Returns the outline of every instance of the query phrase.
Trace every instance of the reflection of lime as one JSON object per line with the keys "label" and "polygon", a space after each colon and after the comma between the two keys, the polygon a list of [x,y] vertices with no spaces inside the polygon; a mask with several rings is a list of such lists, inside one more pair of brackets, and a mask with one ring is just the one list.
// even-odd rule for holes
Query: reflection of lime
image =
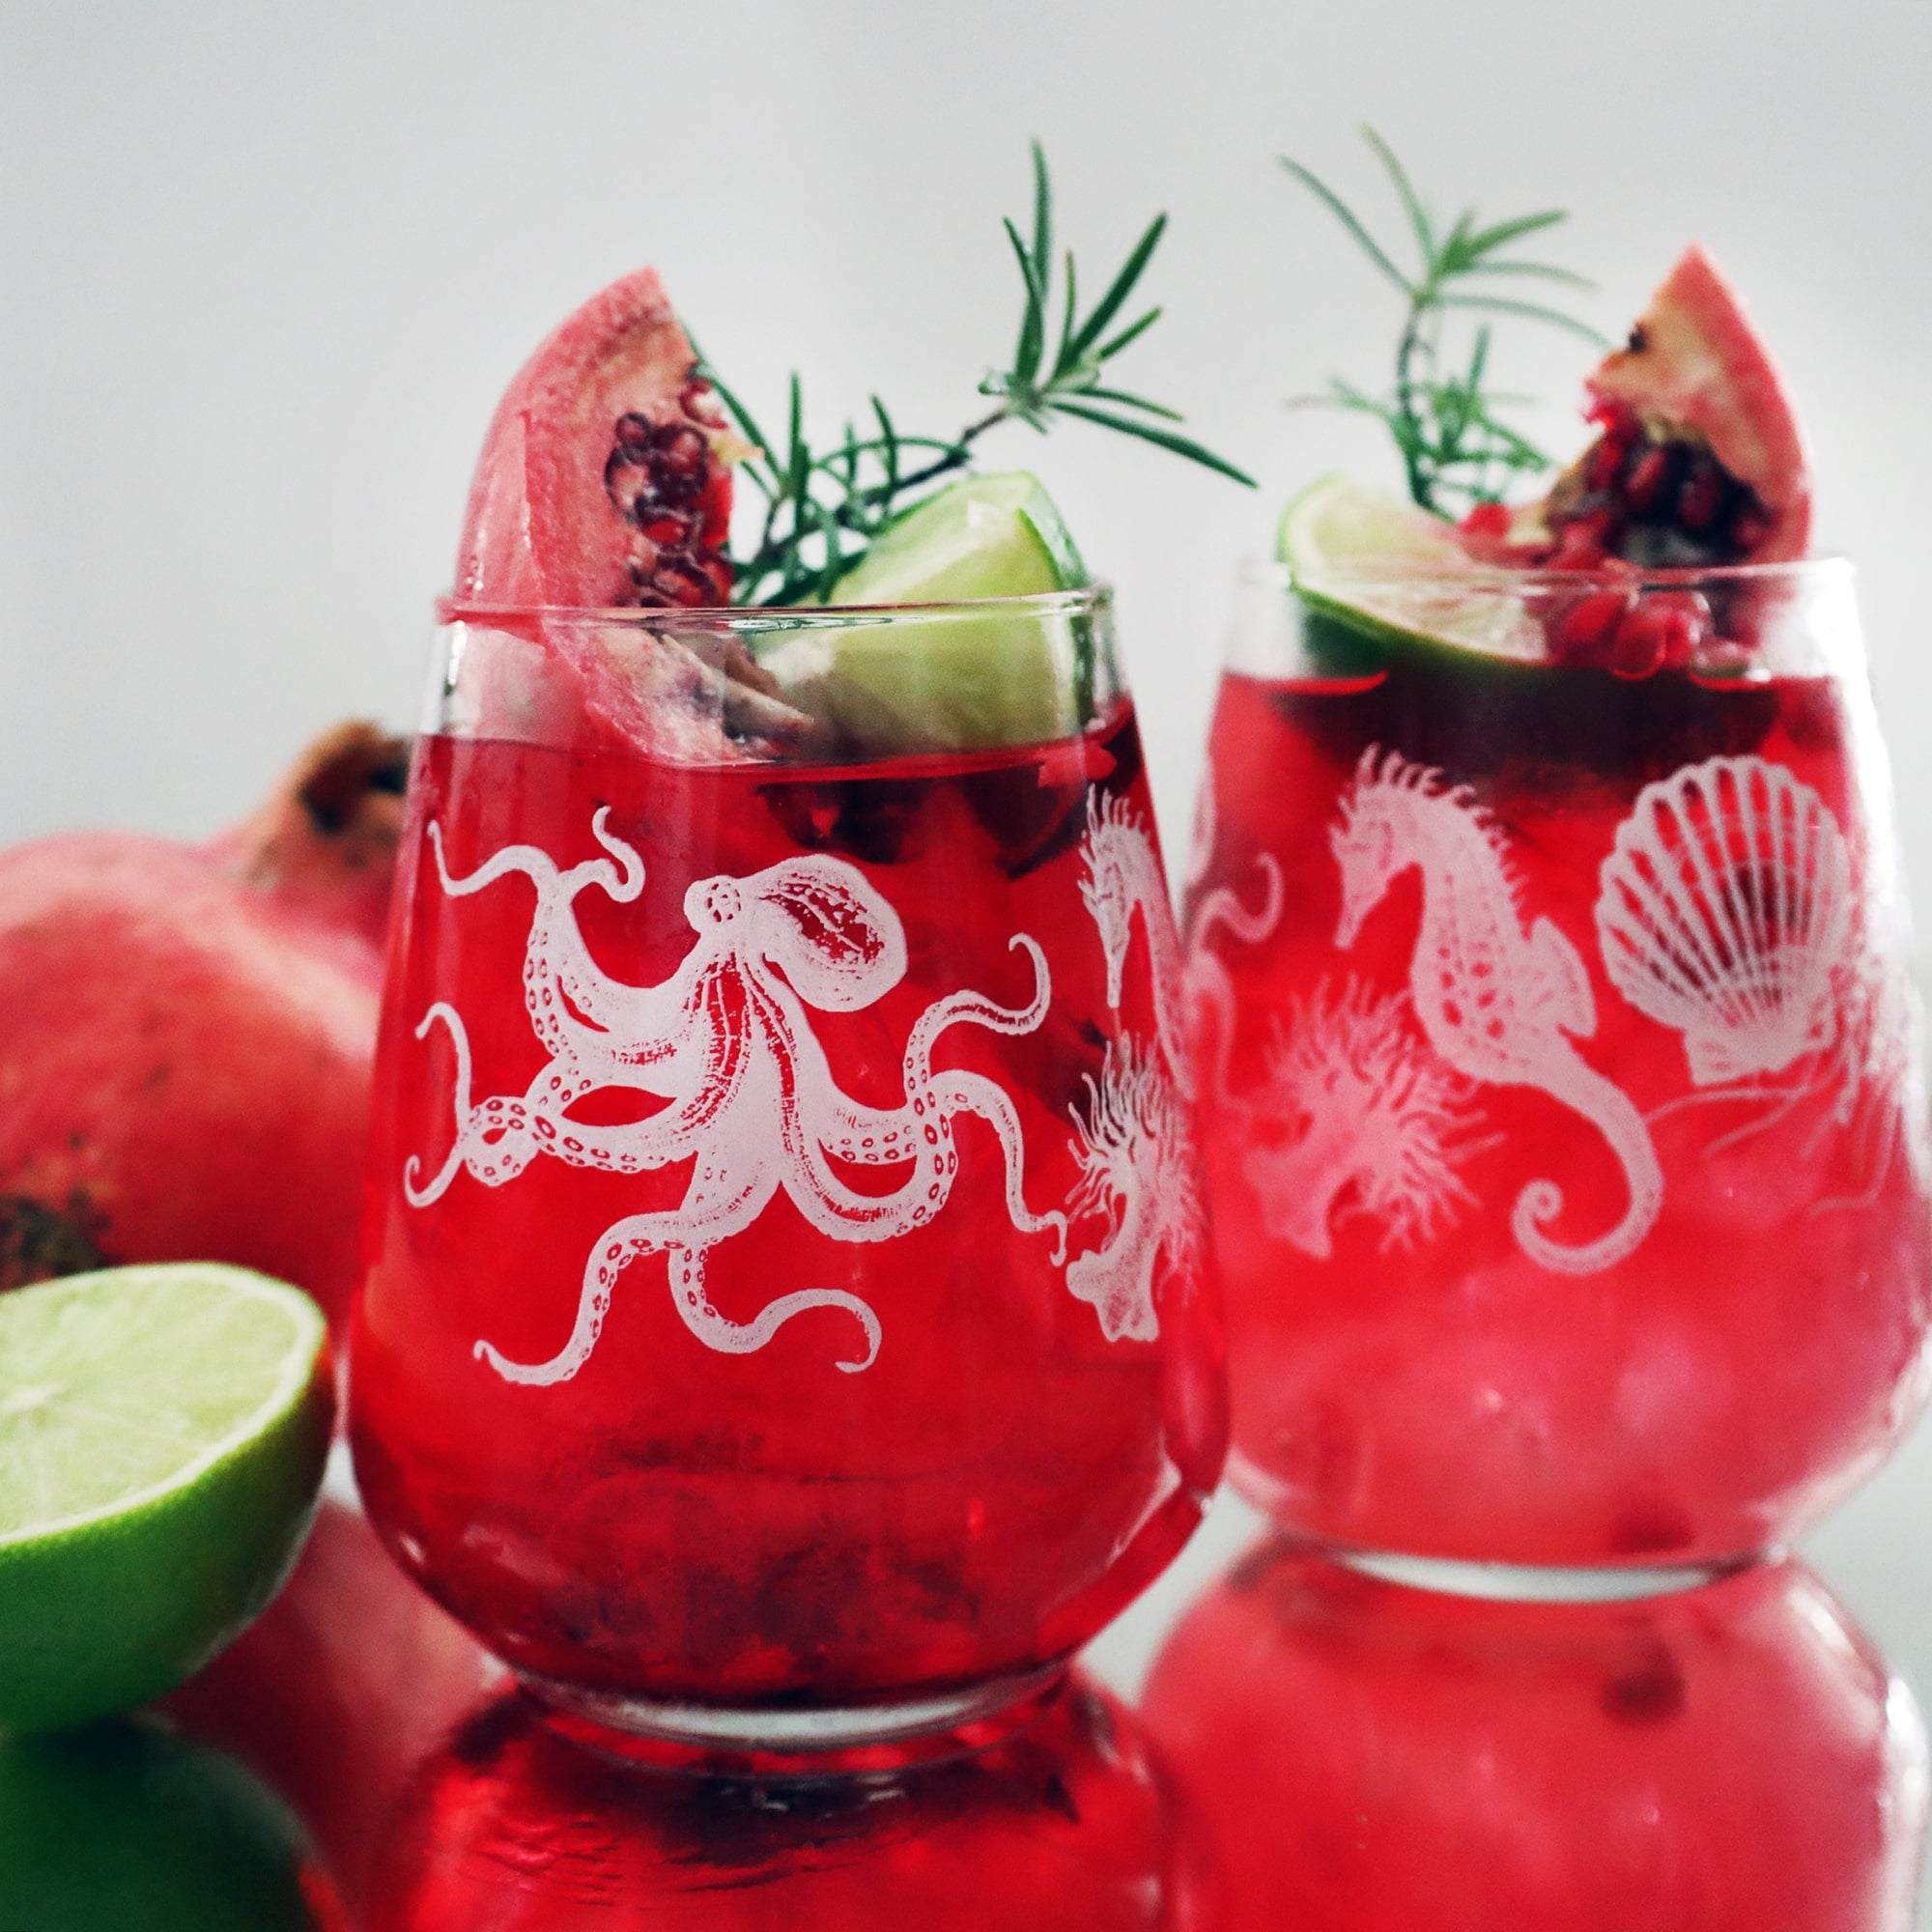
{"label": "reflection of lime", "polygon": [[[798,689],[801,699],[851,738],[876,751],[983,749],[1046,741],[1077,731],[1083,639],[1067,614],[997,609],[853,628],[820,640],[802,636],[790,649],[802,663],[815,641],[826,656]],[[1083,586],[1089,581],[1078,552],[1054,504],[1033,475],[1014,472],[967,478],[936,494],[893,526],[838,582],[830,601],[838,605],[963,604],[1040,595]]]}
{"label": "reflection of lime", "polygon": [[1472,559],[1450,524],[1399,498],[1365,488],[1343,475],[1330,475],[1308,487],[1289,503],[1278,529],[1278,555],[1289,567],[1294,587],[1316,614],[1339,620],[1368,639],[1395,645],[1419,641],[1518,661],[1541,661],[1547,656],[1543,627],[1523,605],[1520,586],[1510,574]]}
{"label": "reflection of lime", "polygon": [[0,1740],[0,1928],[13,1932],[284,1932],[323,1925],[327,1907],[315,1872],[303,1872],[304,1844],[298,1824],[266,1788],[231,1757],[161,1731],[148,1721],[118,1721],[60,1737]]}
{"label": "reflection of lime", "polygon": [[325,1318],[300,1291],[235,1267],[188,1264],[106,1270],[27,1288],[0,1297],[0,1729],[26,1732],[75,1724],[145,1702],[185,1678],[262,1608],[292,1563],[312,1511],[327,1448],[333,1407]]}

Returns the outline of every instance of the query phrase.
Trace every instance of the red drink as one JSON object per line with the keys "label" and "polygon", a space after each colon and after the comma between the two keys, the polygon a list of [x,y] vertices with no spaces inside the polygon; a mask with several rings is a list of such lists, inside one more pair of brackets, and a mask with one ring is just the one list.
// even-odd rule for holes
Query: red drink
{"label": "red drink", "polygon": [[1217,1323],[1202,1293],[1172,989],[1173,949],[1133,716],[1122,701],[1084,734],[1049,745],[866,763],[673,764],[591,731],[564,743],[430,734],[417,753],[379,1066],[367,1277],[355,1334],[354,1447],[369,1512],[410,1572],[524,1675],[614,1721],[685,1728],[692,1707],[847,1715],[959,1694],[994,1704],[1067,1656],[1146,1584],[1188,1535],[1217,1476],[1224,1436]]}
{"label": "red drink", "polygon": [[1487,1932],[1510,1924],[1573,1932],[1725,1932],[1776,1925],[1813,1932],[1909,1932],[1924,1828],[1927,1769],[1924,1728],[1912,1699],[1812,1575],[1789,1563],[1747,1570],[1701,1588],[1638,1602],[1492,1603],[1384,1583],[1279,1542],[1263,1548],[1186,1615],[1156,1662],[1144,1699],[1147,1722],[1205,1823],[1229,1890],[1231,1932]]}
{"label": "red drink", "polygon": [[1906,980],[1884,767],[1861,687],[1850,674],[1616,677],[1421,646],[1353,677],[1226,675],[1211,739],[1211,852],[1191,895],[1189,984],[1206,1068],[1202,1136],[1230,1322],[1236,1478],[1286,1525],[1339,1545],[1489,1560],[1577,1565],[1690,1562],[1758,1549],[1824,1513],[1893,1444],[1922,1398],[1931,1270],[1914,1009]]}
{"label": "red drink", "polygon": [[369,1932],[601,1932],[663,1923],[687,1932],[768,1932],[819,1925],[854,1932],[1052,1925],[1059,1932],[1217,1932],[1221,1918],[1195,1831],[1175,1805],[1167,1778],[1149,1760],[1137,1723],[1111,1699],[1076,1682],[1021,1729],[975,1753],[907,1771],[777,1784],[644,1773],[551,1736],[526,1701],[513,1697],[482,1711],[432,1766],[394,1834],[379,1876]]}

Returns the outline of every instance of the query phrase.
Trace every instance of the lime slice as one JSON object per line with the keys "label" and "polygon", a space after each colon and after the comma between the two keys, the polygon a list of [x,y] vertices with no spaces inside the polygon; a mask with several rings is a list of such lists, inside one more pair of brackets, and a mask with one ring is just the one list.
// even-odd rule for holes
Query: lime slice
{"label": "lime slice", "polygon": [[1036,477],[1021,471],[965,478],[919,504],[874,542],[861,560],[838,581],[831,602],[840,605],[867,604],[949,603],[1034,595],[1082,586],[1090,581],[1081,556],[1059,512]]}
{"label": "lime slice", "polygon": [[196,1669],[265,1606],[292,1564],[314,1510],[334,1410],[326,1321],[299,1290],[235,1267],[184,1264],[98,1271],[0,1295],[0,1731],[32,1732],[81,1723],[151,1700]]}
{"label": "lime slice", "polygon": [[40,1932],[298,1932],[334,1921],[332,1903],[298,1822],[264,1785],[228,1755],[167,1733],[146,1719],[110,1723],[65,1736],[0,1739],[0,1927]]}
{"label": "lime slice", "polygon": [[[1008,608],[903,616],[844,630],[836,638],[799,634],[767,662],[793,700],[828,721],[841,737],[875,752],[977,750],[1043,742],[1077,732],[1093,645],[1086,620],[1069,612]],[[834,605],[959,605],[1037,596],[1082,587],[1090,581],[1072,539],[1051,499],[1032,474],[1015,472],[964,479],[919,505],[882,535],[834,588]]]}
{"label": "lime slice", "polygon": [[1518,663],[1541,663],[1548,659],[1543,627],[1526,608],[1516,575],[1471,559],[1452,526],[1400,498],[1363,487],[1340,474],[1321,478],[1289,502],[1278,530],[1278,556],[1289,568],[1294,588],[1316,611],[1341,620],[1375,641],[1397,645],[1419,642],[1478,652]]}

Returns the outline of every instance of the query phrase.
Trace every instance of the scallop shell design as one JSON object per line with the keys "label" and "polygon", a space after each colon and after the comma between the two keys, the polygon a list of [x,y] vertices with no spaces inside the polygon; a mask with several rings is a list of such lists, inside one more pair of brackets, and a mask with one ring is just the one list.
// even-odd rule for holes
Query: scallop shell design
{"label": "scallop shell design", "polygon": [[1846,958],[1854,923],[1849,856],[1839,825],[1818,794],[1777,764],[1747,756],[1710,758],[1643,788],[1602,868],[1595,918],[1605,969],[1617,989],[1638,1011],[1683,1034],[1691,1079],[1700,1087],[1782,1069],[1803,1056],[1829,1047],[1836,1030],[1833,980]]}

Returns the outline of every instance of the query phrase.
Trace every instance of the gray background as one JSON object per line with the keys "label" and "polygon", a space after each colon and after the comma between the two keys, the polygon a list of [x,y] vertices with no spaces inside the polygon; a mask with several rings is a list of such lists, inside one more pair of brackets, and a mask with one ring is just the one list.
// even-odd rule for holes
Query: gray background
{"label": "gray background", "polygon": [[[1097,275],[1157,207],[1175,221],[1150,280],[1170,316],[1121,366],[1265,481],[1257,497],[1092,432],[1006,432],[987,458],[1039,466],[1095,564],[1116,578],[1161,811],[1173,835],[1194,788],[1234,559],[1264,546],[1286,492],[1335,462],[1393,476],[1374,433],[1279,403],[1338,368],[1377,382],[1395,321],[1385,290],[1270,157],[1288,148],[1387,216],[1353,124],[1373,120],[1436,195],[1500,214],[1553,203],[1575,212],[1551,251],[1598,276],[1592,318],[1617,329],[1690,235],[1709,242],[1747,293],[1803,404],[1816,445],[1823,543],[1857,557],[1918,900],[1932,903],[1932,666],[1924,611],[1932,145],[1932,8],[1884,0],[1634,0],[1596,10],[1534,0],[1322,0],[1322,5],[976,0],[972,4],[442,5],[0,5],[0,838],[109,821],[200,835],[241,812],[307,733],[341,713],[411,717],[434,592],[445,582],[469,469],[495,396],[547,327],[609,277],[652,259],[715,358],[774,415],[786,368],[802,367],[823,429],[878,388],[907,427],[952,428],[1010,336],[1015,280],[995,217],[1026,208],[1025,136],[1046,140],[1061,185],[1063,233]],[[1932,1687],[1932,1440],[1924,1435],[1811,1543],[1815,1557],[1902,1667]],[[1522,326],[1497,341],[1509,384],[1547,399],[1524,425],[1575,448],[1578,346]],[[1130,1683],[1168,1613],[1245,1531],[1230,1508],[1161,1588],[1100,1644],[1106,1668]]]}

